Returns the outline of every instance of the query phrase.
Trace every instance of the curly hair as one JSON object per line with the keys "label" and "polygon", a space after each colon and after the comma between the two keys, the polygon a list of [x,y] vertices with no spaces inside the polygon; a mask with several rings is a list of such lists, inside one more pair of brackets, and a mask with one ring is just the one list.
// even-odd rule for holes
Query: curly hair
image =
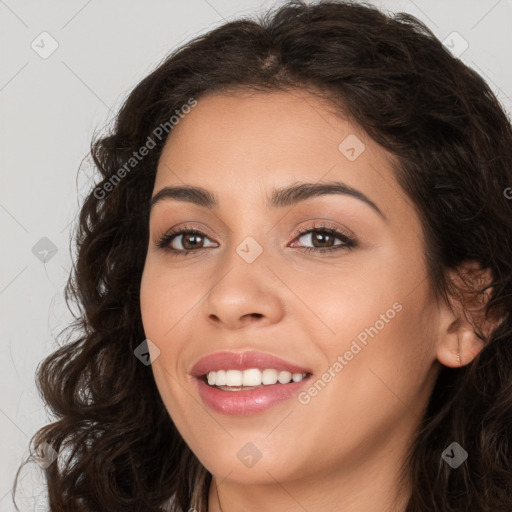
{"label": "curly hair", "polygon": [[[126,98],[109,133],[94,138],[90,155],[100,175],[82,204],[75,238],[76,258],[64,295],[78,304],[80,312],[65,333],[65,342],[39,365],[36,378],[41,395],[56,419],[34,435],[30,448],[38,453],[45,442],[60,454],[56,462],[45,468],[50,510],[57,512],[144,511],[207,509],[208,488],[212,477],[185,443],[164,406],[150,368],[134,357],[134,351],[145,338],[138,297],[148,241],[149,205],[159,157],[171,129],[158,131],[185,105],[215,91],[226,93],[238,89],[263,92],[299,89],[311,91],[330,102],[342,116],[349,116],[396,159],[395,176],[421,218],[429,278],[438,298],[447,299],[457,292],[446,271],[472,259],[493,273],[484,315],[501,321],[493,329],[479,355],[468,366],[441,369],[403,472],[413,485],[406,512],[512,511],[512,478],[512,203],[505,192],[512,184],[512,133],[510,121],[493,92],[479,75],[450,54],[428,28],[409,13],[388,14],[363,3],[326,1],[313,4],[290,1],[256,18],[240,18],[200,35],[169,54]],[[471,455],[455,472],[441,460],[441,453],[456,438]],[[151,140],[154,146],[135,164],[133,155]]]}

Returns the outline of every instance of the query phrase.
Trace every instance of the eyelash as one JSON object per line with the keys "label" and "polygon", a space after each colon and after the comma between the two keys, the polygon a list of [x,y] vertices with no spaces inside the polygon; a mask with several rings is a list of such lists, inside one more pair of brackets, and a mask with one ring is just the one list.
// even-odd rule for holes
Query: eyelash
{"label": "eyelash", "polygon": [[[317,232],[326,233],[341,240],[344,244],[331,247],[325,248],[307,247],[301,249],[304,253],[318,252],[323,253],[341,250],[350,250],[357,246],[356,240],[346,233],[338,229],[328,225],[323,224],[319,225],[314,224],[313,226],[306,229],[303,229],[294,234],[294,240],[312,232],[319,231]],[[196,229],[185,226],[181,228],[163,235],[155,245],[158,248],[166,251],[173,256],[177,256],[182,255],[187,256],[205,248],[200,248],[188,250],[183,250],[169,249],[168,247],[174,237],[181,235],[197,235],[203,237],[209,237],[206,234]]]}

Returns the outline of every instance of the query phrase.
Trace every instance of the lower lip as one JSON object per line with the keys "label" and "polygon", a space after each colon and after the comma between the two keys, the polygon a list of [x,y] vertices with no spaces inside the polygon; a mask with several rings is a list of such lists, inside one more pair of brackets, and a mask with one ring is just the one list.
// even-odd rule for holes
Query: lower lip
{"label": "lower lip", "polygon": [[205,404],[215,411],[223,414],[245,416],[255,414],[266,410],[279,403],[289,399],[296,395],[309,379],[309,376],[301,381],[284,384],[265,385],[264,387],[242,391],[225,391],[209,385],[201,378],[196,379],[200,396]]}

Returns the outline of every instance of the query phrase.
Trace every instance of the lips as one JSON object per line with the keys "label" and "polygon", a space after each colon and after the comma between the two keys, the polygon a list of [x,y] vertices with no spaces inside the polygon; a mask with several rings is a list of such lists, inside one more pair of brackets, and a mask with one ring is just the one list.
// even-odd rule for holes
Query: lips
{"label": "lips", "polygon": [[[247,416],[263,412],[280,403],[289,400],[298,394],[303,387],[307,385],[312,372],[309,368],[303,367],[272,355],[254,351],[241,353],[231,352],[218,352],[201,358],[192,368],[190,372],[195,378],[198,393],[203,403],[212,410],[225,415]],[[216,387],[208,384],[205,376],[210,372],[216,372],[220,370],[247,370],[254,369],[272,369],[293,374],[306,374],[306,377],[299,382],[292,381],[286,384],[280,383],[250,387],[234,387],[230,389],[226,386]]]}
{"label": "lips", "polygon": [[212,371],[224,370],[229,369],[244,370],[254,368],[264,369],[271,368],[280,371],[288,371],[291,373],[311,373],[310,369],[296,365],[285,360],[272,355],[254,351],[240,353],[224,351],[211,354],[200,359],[192,368],[191,373],[194,377],[201,377]]}

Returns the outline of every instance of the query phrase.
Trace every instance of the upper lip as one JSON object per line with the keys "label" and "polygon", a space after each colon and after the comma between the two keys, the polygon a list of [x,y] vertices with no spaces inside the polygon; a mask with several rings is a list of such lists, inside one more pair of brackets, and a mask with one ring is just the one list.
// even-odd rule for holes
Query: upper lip
{"label": "upper lip", "polygon": [[274,369],[280,371],[288,371],[291,373],[312,373],[309,369],[302,367],[270,354],[255,351],[237,352],[224,351],[213,353],[203,357],[196,362],[191,370],[191,374],[195,377],[201,377],[212,371],[233,369],[242,370],[254,368],[267,369]]}

